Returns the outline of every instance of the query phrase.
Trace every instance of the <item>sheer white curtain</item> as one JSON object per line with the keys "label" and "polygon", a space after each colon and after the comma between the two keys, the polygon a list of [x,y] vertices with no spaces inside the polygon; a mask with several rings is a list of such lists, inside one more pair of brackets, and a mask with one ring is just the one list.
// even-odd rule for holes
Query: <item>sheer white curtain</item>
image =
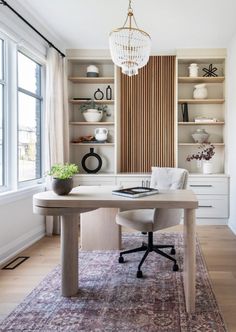
{"label": "sheer white curtain", "polygon": [[[49,46],[47,54],[46,75],[46,98],[45,121],[45,170],[48,171],[53,164],[67,162],[69,158],[68,119],[68,114],[65,100],[66,92],[66,86],[64,78],[65,73],[64,70],[65,69],[64,60],[56,50]],[[50,217],[46,217],[46,234],[51,235],[53,231],[53,226],[57,228],[58,224],[58,218]],[[47,186],[49,189],[50,185],[48,182]]]}

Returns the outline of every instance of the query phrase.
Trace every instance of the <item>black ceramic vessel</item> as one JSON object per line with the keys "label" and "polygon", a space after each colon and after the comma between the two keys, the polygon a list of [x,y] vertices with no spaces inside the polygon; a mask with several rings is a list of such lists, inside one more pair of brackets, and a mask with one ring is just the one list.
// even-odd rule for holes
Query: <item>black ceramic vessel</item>
{"label": "black ceramic vessel", "polygon": [[52,184],[52,188],[55,193],[59,195],[68,195],[71,190],[72,190],[73,186],[73,180],[72,178],[64,179],[53,178]]}

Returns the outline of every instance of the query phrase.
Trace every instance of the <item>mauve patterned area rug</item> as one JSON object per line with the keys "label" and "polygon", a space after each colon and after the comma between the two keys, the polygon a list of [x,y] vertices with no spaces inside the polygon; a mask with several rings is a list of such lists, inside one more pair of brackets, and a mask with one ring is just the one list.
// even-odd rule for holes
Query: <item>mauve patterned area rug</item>
{"label": "mauve patterned area rug", "polygon": [[[141,258],[142,253],[131,254],[126,256],[126,261],[123,265],[118,263],[118,251],[106,251],[80,252],[80,292],[78,297],[64,298],[60,296],[60,267],[55,268],[0,325],[0,331],[41,331],[45,332],[54,331],[73,331],[96,332],[111,331],[118,332],[122,331],[131,332],[217,332],[227,331],[225,326],[209,281],[208,275],[200,249],[197,244],[197,286],[196,311],[194,315],[188,315],[185,310],[183,283],[183,242],[182,235],[171,233],[155,234],[155,243],[175,243],[177,251],[176,255],[180,268],[179,272],[172,272],[172,262],[154,253],[150,253],[143,267],[144,279],[136,279],[136,273],[138,264]],[[131,234],[123,236],[123,247],[128,248],[139,246],[145,236]]]}

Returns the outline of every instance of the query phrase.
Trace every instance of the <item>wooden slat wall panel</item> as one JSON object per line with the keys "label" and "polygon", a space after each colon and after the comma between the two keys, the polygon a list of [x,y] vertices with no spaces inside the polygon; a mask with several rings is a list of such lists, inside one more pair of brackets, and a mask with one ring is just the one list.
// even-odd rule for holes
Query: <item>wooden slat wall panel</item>
{"label": "wooden slat wall panel", "polygon": [[140,70],[138,75],[131,77],[121,74],[121,103],[120,126],[120,149],[121,163],[120,161],[121,172],[151,172],[151,166],[170,167],[174,167],[175,163],[175,146],[174,142],[175,122],[175,56],[152,56],[146,66]]}

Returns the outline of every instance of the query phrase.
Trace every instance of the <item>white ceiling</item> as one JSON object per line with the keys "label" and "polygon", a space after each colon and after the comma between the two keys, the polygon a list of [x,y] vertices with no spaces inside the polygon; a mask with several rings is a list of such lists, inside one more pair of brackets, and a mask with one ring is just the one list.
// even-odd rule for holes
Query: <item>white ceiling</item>
{"label": "white ceiling", "polygon": [[[236,30],[236,21],[235,17],[236,9],[236,0],[133,0],[132,4],[136,20],[140,28],[146,31],[151,35],[152,41],[152,53],[170,52],[178,48],[208,48],[227,47]],[[53,34],[60,40],[65,48],[104,49],[108,49],[108,37],[109,33],[113,28],[122,26],[126,16],[128,4],[128,0],[15,0],[28,10],[31,14]],[[14,8],[14,0],[12,4]]]}

